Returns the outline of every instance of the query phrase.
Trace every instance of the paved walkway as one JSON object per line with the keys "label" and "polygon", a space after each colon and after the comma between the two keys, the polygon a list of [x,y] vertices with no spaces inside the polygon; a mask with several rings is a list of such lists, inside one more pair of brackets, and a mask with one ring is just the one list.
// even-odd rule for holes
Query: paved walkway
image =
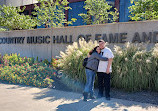
{"label": "paved walkway", "polygon": [[158,111],[158,106],[157,106],[150,104],[136,102],[112,98],[110,101],[105,100],[105,98],[96,99],[94,100],[90,100],[87,102],[82,101],[82,95],[77,93],[70,92],[66,92],[52,89],[44,88],[25,87],[17,85],[12,85],[4,84],[0,83],[0,111]]}

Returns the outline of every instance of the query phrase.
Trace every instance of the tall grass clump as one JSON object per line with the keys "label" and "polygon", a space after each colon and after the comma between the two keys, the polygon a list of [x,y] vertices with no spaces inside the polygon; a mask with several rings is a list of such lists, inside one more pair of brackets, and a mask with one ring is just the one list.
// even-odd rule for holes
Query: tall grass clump
{"label": "tall grass clump", "polygon": [[153,90],[158,91],[158,44],[156,45],[155,46],[152,50],[148,51],[142,47],[144,45],[139,45],[127,43],[123,48],[116,46],[114,48],[114,53],[115,57],[113,63],[112,85],[113,87],[126,90],[127,91],[134,91],[149,90]]}
{"label": "tall grass clump", "polygon": [[158,42],[153,49],[151,55],[152,53],[152,58],[151,71],[153,74],[153,80],[150,82],[153,82],[153,86],[156,91],[158,91]]}
{"label": "tall grass clump", "polygon": [[[114,53],[114,57],[112,66],[113,70],[111,77],[111,83],[112,87],[125,90],[128,91],[140,91],[145,90],[158,91],[158,44],[155,45],[151,50],[147,51],[145,45],[141,44],[135,44],[127,43],[123,46],[125,47],[114,46],[114,49],[112,49]],[[65,52],[60,52],[60,56],[58,61],[58,65],[61,70],[62,68],[62,72],[67,76],[73,79],[74,80],[79,80],[80,82],[84,82],[86,81],[85,70],[82,64],[83,59],[85,58],[90,50],[96,46],[97,46],[97,41],[93,42],[91,41],[87,43],[87,42],[83,40],[79,40],[79,43],[75,42],[71,45],[68,46]]]}
{"label": "tall grass clump", "polygon": [[83,66],[82,67],[82,62],[83,60],[87,55],[90,50],[96,46],[97,46],[97,42],[95,40],[94,42],[92,41],[86,42],[85,40],[81,39],[80,38],[79,42],[75,42],[71,45],[68,46],[65,52],[60,52],[60,56],[58,62],[59,63],[58,66],[63,70],[63,74],[64,73],[71,78],[84,82],[86,81],[85,72],[85,70]]}

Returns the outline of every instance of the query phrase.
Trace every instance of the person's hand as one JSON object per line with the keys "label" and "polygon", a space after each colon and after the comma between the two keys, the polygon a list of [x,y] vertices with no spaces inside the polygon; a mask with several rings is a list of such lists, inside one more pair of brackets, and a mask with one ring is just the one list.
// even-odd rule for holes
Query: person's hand
{"label": "person's hand", "polygon": [[108,68],[106,71],[106,74],[109,74],[110,72]]}
{"label": "person's hand", "polygon": [[88,59],[91,55],[88,54]]}

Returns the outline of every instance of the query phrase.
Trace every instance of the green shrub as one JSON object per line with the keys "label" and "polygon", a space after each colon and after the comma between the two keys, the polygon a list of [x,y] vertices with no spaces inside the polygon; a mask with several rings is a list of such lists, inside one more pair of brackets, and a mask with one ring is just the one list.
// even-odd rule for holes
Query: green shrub
{"label": "green shrub", "polygon": [[50,64],[48,60],[46,59],[45,58],[42,62],[48,65]]}
{"label": "green shrub", "polygon": [[0,28],[0,31],[6,31],[8,29],[3,28]]}
{"label": "green shrub", "polygon": [[54,69],[58,70],[59,69],[58,64],[59,66],[59,62],[58,59],[57,59],[53,57],[51,59],[51,65]]}
{"label": "green shrub", "polygon": [[[21,84],[33,86],[40,87],[46,87],[51,86],[53,82],[53,78],[56,76],[56,72],[53,68],[49,66],[44,62],[40,62],[34,61],[34,58],[20,57],[20,54],[16,54],[17,53],[13,54],[9,54],[11,55],[6,54],[2,57],[1,55],[0,57],[1,61],[0,68],[0,80],[6,81],[10,83]],[[44,60],[47,61],[49,60]]]}
{"label": "green shrub", "polygon": [[10,55],[6,54],[2,57],[2,62],[4,65],[8,65],[7,64],[11,66],[12,65],[16,65],[14,64],[20,65],[27,62],[31,65],[34,63],[34,58],[22,57],[19,56],[21,55],[16,53],[14,54],[8,54]]}

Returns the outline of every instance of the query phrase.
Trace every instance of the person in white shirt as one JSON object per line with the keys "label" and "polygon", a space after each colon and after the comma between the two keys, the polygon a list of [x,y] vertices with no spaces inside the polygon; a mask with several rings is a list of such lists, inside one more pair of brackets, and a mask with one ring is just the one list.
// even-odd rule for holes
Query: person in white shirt
{"label": "person in white shirt", "polygon": [[101,51],[102,57],[107,57],[108,59],[108,61],[102,61],[100,60],[99,62],[97,74],[98,80],[98,87],[99,91],[98,94],[98,98],[103,97],[104,88],[105,86],[105,96],[107,100],[110,100],[110,76],[112,72],[112,61],[114,57],[113,53],[112,52],[109,48],[105,46],[105,44],[104,40],[99,40],[99,46],[102,50]]}

